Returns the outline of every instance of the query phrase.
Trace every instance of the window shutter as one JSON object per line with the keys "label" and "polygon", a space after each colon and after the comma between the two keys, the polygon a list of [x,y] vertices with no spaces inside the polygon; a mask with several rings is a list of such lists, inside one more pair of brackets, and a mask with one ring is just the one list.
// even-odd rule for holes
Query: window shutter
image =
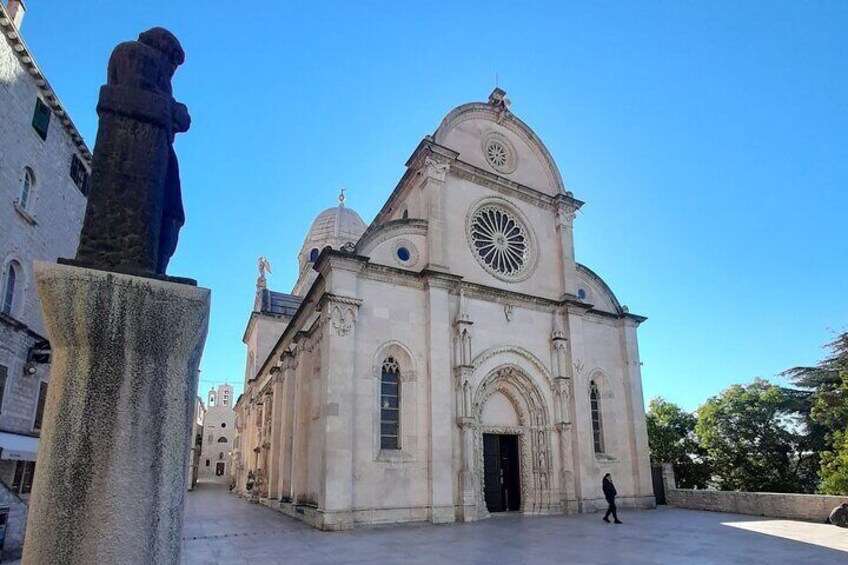
{"label": "window shutter", "polygon": [[40,98],[37,98],[32,124],[33,127],[42,139],[42,140],[46,140],[50,120],[51,112],[50,108],[42,102]]}
{"label": "window shutter", "polygon": [[8,371],[8,369],[6,366],[0,365],[0,412],[2,412],[3,399],[5,388]]}
{"label": "window shutter", "polygon": [[27,494],[31,492],[35,469],[35,462],[27,461],[25,464],[23,477],[21,487],[20,494]]}
{"label": "window shutter", "polygon": [[42,381],[40,384],[39,393],[36,410],[35,421],[33,427],[34,430],[41,430],[46,399],[48,383]]}
{"label": "window shutter", "polygon": [[26,462],[22,461],[16,461],[15,466],[15,471],[13,479],[12,487],[14,491],[19,492],[22,481],[24,469]]}
{"label": "window shutter", "polygon": [[89,185],[89,174],[85,166],[75,153],[71,158],[70,176],[82,194],[88,195]]}

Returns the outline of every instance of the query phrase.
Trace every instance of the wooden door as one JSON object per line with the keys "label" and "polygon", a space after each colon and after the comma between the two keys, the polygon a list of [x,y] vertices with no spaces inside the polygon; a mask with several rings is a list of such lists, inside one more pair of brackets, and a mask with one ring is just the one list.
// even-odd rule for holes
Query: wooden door
{"label": "wooden door", "polygon": [[519,511],[521,506],[520,477],[518,435],[501,435],[500,440],[501,466],[502,485],[504,506],[506,511]]}
{"label": "wooden door", "polygon": [[491,512],[518,511],[521,506],[519,454],[518,443],[518,436],[514,435],[484,434],[484,493],[487,509]]}
{"label": "wooden door", "polygon": [[484,485],[486,506],[489,512],[502,512],[504,509],[503,495],[501,486],[500,449],[500,436],[493,434],[483,434],[484,454]]}

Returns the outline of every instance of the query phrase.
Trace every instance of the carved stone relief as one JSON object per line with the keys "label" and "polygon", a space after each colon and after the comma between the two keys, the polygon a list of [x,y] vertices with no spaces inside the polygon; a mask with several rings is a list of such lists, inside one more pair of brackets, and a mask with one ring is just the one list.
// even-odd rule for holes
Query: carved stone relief
{"label": "carved stone relief", "polygon": [[444,182],[446,176],[451,166],[447,163],[442,163],[430,157],[426,157],[424,161],[424,174],[429,178],[442,182]]}
{"label": "carved stone relief", "polygon": [[330,319],[332,328],[333,328],[338,336],[346,336],[352,329],[355,322],[355,312],[352,306],[346,305],[333,305],[330,311]]}

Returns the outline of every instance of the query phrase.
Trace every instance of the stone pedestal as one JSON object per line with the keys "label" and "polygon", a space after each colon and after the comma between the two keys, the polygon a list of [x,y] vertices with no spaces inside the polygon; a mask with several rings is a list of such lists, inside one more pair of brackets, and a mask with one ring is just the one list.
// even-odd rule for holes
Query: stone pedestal
{"label": "stone pedestal", "polygon": [[181,284],[56,264],[35,262],[37,284],[52,349],[52,368],[22,561],[28,565],[79,564],[178,564],[198,365],[207,333],[211,291]]}

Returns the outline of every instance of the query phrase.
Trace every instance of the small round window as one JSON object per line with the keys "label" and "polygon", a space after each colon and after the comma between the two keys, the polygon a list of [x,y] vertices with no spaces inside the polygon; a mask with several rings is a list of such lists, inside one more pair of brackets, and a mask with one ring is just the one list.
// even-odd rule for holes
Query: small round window
{"label": "small round window", "polygon": [[400,261],[405,262],[409,261],[411,257],[411,254],[408,248],[404,247],[399,247],[396,252],[397,256]]}
{"label": "small round window", "polygon": [[501,142],[494,140],[490,140],[487,146],[487,158],[491,164],[497,168],[503,167],[507,164],[508,154],[507,150]]}
{"label": "small round window", "polygon": [[483,147],[482,147],[485,159],[490,166],[497,171],[506,174],[512,173],[516,167],[516,154],[514,149],[506,137],[496,132],[490,132],[484,139]]}
{"label": "small round window", "polygon": [[587,294],[585,290],[581,288],[582,289],[579,289],[577,293],[577,297],[581,300],[585,300],[587,296]]}
{"label": "small round window", "polygon": [[226,426],[226,423],[221,423],[221,427],[224,428],[226,428],[227,424]]}

